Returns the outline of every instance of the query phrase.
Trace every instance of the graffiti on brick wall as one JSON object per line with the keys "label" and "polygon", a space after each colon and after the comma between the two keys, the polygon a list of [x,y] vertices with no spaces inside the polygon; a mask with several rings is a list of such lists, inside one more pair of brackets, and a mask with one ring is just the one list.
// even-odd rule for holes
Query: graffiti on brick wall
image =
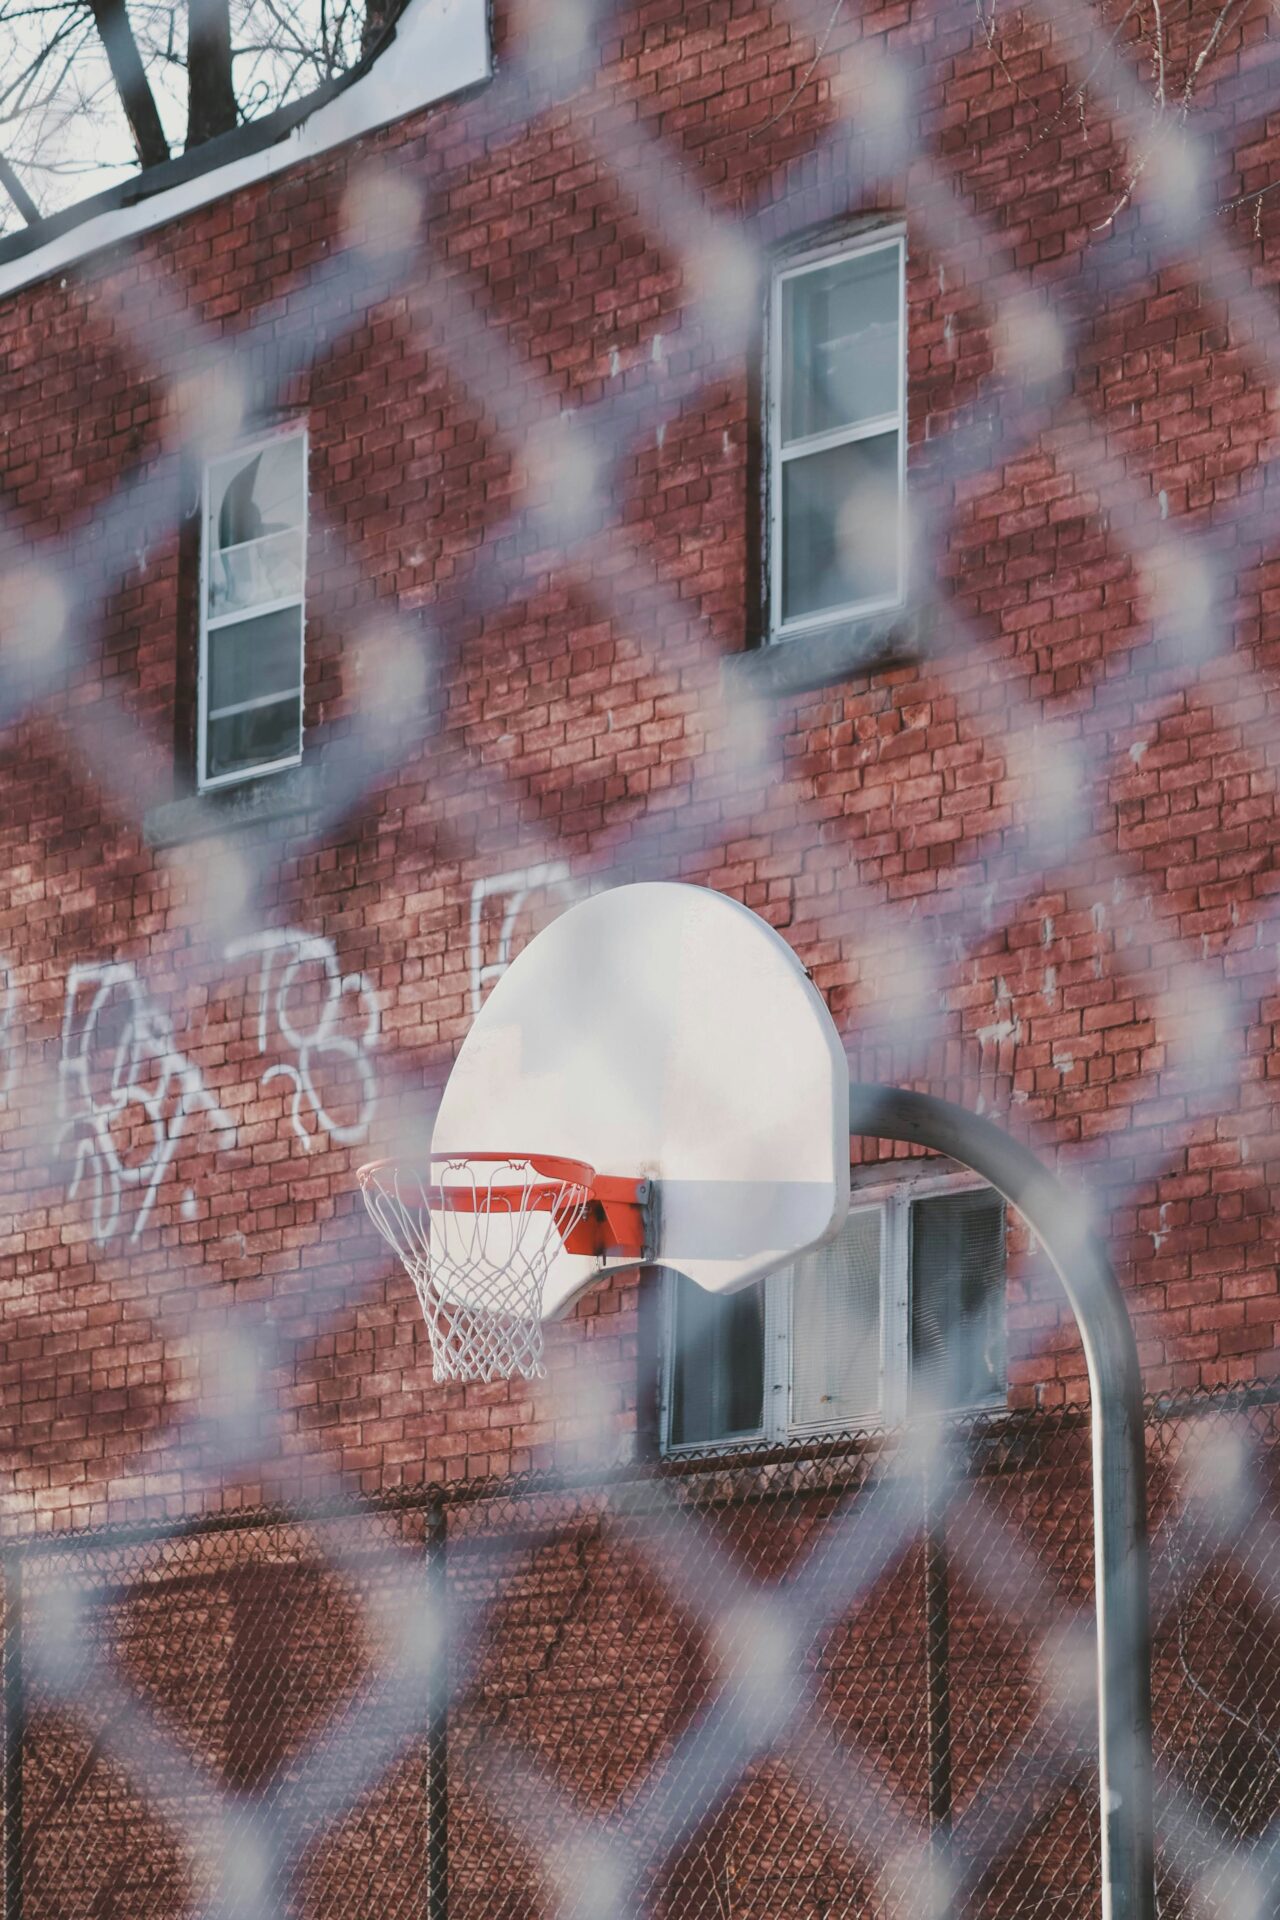
{"label": "graffiti on brick wall", "polygon": [[[123,1228],[129,1193],[140,1196],[129,1225],[129,1239],[138,1240],[153,1212],[156,1196],[193,1117],[204,1113],[219,1131],[222,1145],[234,1145],[237,1128],[208,1088],[200,1068],[177,1046],[170,1018],[153,1000],[130,962],[91,962],[73,966],[67,979],[58,1070],[58,1155],[71,1161],[68,1197],[88,1196],[93,1238],[103,1244]],[[261,1075],[261,1085],[282,1078],[293,1084],[292,1126],[308,1150],[320,1129],[341,1145],[366,1137],[377,1093],[370,1053],[378,1037],[381,1014],[374,989],[365,974],[342,974],[332,941],[296,929],[267,931],[229,946],[226,958],[258,957],[256,1029],[259,1054],[285,1053]],[[8,1090],[16,1067],[15,998],[8,966],[0,959],[0,1096]],[[184,1210],[194,1206],[194,1193],[183,1194]]]}
{"label": "graffiti on brick wall", "polygon": [[[332,941],[297,929],[274,929],[234,942],[225,950],[228,960],[259,957],[257,1029],[258,1053],[286,1052],[291,1058],[273,1063],[260,1077],[263,1087],[280,1078],[293,1083],[292,1126],[308,1152],[318,1130],[343,1146],[366,1139],[376,1103],[376,1079],[371,1056],[380,1034],[380,1008],[376,990],[365,973],[343,974]],[[345,1116],[334,1110],[340,1101],[349,1110]]]}
{"label": "graffiti on brick wall", "polygon": [[489,989],[502,976],[521,944],[519,933],[521,920],[536,894],[546,894],[549,909],[567,906],[583,896],[585,889],[572,875],[568,862],[555,860],[475,881],[471,889],[469,935],[469,971],[472,1014],[478,1013]]}
{"label": "graffiti on brick wall", "polygon": [[[199,1068],[177,1048],[170,1019],[153,1001],[129,962],[75,964],[68,975],[59,1059],[57,1152],[72,1158],[68,1197],[89,1193],[94,1240],[105,1243],[120,1228],[127,1193],[140,1193],[129,1236],[135,1241],[144,1230],[160,1186],[191,1118],[203,1112],[233,1145],[236,1129],[206,1086]],[[12,1017],[12,993],[6,1002],[6,1042]],[[194,1195],[184,1194],[184,1209],[193,1205]]]}

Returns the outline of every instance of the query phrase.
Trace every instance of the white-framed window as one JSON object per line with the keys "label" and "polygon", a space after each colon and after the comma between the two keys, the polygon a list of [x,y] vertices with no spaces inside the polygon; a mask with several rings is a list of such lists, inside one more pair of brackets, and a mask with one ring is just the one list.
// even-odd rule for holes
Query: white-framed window
{"label": "white-framed window", "polygon": [[905,591],[906,331],[905,305],[905,235],[880,232],[779,265],[771,289],[768,384],[769,496],[769,609],[771,638],[781,641],[841,619],[859,617],[900,604]]}
{"label": "white-framed window", "polygon": [[1005,1209],[999,1194],[965,1176],[935,1175],[857,1187],[844,1228],[834,1241],[737,1294],[719,1297],[672,1273],[665,1289],[661,1429],[664,1451],[703,1451],[757,1440],[772,1441],[899,1423],[915,1403],[964,1409],[1004,1405],[1006,1394],[1005,1337]]}
{"label": "white-framed window", "polygon": [[198,786],[212,789],[295,765],[301,760],[307,500],[307,438],[304,429],[288,428],[262,437],[206,463],[202,490],[198,723]]}

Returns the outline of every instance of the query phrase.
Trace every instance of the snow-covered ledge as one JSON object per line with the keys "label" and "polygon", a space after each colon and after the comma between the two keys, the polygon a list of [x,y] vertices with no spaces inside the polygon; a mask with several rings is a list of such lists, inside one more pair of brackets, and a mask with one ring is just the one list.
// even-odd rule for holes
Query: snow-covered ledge
{"label": "snow-covered ledge", "polygon": [[360,137],[486,79],[490,72],[489,0],[409,0],[390,41],[372,65],[308,112],[303,102],[293,124],[268,145],[269,129],[253,122],[175,161],[132,177],[118,187],[23,233],[6,235],[0,243],[0,298],[83,261],[86,257]]}

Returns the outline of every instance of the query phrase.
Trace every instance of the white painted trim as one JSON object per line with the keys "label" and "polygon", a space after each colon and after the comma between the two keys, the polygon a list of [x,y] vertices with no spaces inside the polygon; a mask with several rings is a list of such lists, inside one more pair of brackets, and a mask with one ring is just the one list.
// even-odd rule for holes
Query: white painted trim
{"label": "white painted trim", "polygon": [[779,447],[779,458],[784,464],[788,461],[871,438],[884,437],[899,430],[899,415],[895,413],[875,417],[851,427],[838,428],[789,442]]}
{"label": "white painted trim", "polygon": [[199,791],[201,795],[225,788],[259,781],[274,774],[296,768],[302,764],[303,755],[300,747],[298,752],[293,755],[207,779]]}
{"label": "white painted trim", "polygon": [[[301,604],[305,587],[305,581],[298,592],[210,618],[206,617],[205,623],[206,633],[213,634],[242,623],[249,618],[262,618],[276,612],[286,611]],[[259,542],[240,543],[236,548],[218,549],[219,556],[229,552],[244,551],[246,547],[263,543]]]}
{"label": "white painted trim", "polygon": [[0,264],[0,297],[78,264],[90,256],[372,132],[487,78],[491,72],[488,0],[410,0],[390,47],[362,78],[319,107],[277,143],[137,201],[90,217],[19,258]]}
{"label": "white painted trim", "polygon": [[304,690],[300,685],[236,703],[222,708],[209,710],[208,717],[210,722],[229,718],[241,713],[260,710],[270,706],[301,700]]}

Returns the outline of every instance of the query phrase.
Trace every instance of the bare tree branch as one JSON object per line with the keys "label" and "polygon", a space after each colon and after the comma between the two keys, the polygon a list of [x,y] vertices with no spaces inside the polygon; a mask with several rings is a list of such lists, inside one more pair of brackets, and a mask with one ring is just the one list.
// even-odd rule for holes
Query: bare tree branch
{"label": "bare tree branch", "polygon": [[[74,34],[79,23],[74,16],[64,20],[55,33],[25,67],[0,87],[0,125],[16,120],[42,102],[30,100],[30,90],[38,78],[42,76],[49,61],[59,45]],[[16,97],[18,105],[12,112],[8,111],[8,103]],[[89,31],[86,19],[85,32]]]}
{"label": "bare tree branch", "polygon": [[1222,9],[1194,64],[1188,72],[1183,99],[1184,118],[1190,105],[1192,93],[1202,69],[1213,53],[1232,19],[1235,9],[1234,0],[1227,0]]}
{"label": "bare tree branch", "polygon": [[1160,0],[1151,0],[1154,18],[1154,30],[1153,53],[1155,72],[1157,105],[1163,110],[1165,102],[1165,39],[1163,18],[1160,6]]}
{"label": "bare tree branch", "polygon": [[[368,8],[374,6],[373,33],[380,45],[403,0],[0,0],[0,31],[13,54],[0,68],[0,150],[21,182],[35,183],[43,215],[74,203],[82,179],[99,171],[104,182],[159,163],[176,150],[185,109],[188,146],[196,146],[289,101],[296,101],[355,66],[369,42]],[[0,181],[0,227],[15,223],[18,205]]]}
{"label": "bare tree branch", "polygon": [[404,0],[367,0],[361,38],[361,53],[366,56],[374,52],[386,37],[403,9]]}
{"label": "bare tree branch", "polygon": [[89,4],[142,167],[152,166],[169,159],[170,152],[150,85],[136,43],[123,0],[89,0]]}
{"label": "bare tree branch", "polygon": [[232,77],[232,42],[229,0],[188,0],[188,119],[186,145],[188,150],[234,128],[239,117]]}
{"label": "bare tree branch", "polygon": [[35,224],[40,218],[40,211],[5,158],[0,154],[0,183],[27,225]]}
{"label": "bare tree branch", "polygon": [[309,57],[312,48],[300,33],[296,17],[287,13],[272,0],[261,0],[268,14],[275,21],[278,31],[278,36],[273,43],[262,42],[259,50],[279,54],[285,46],[291,46],[303,62]]}

